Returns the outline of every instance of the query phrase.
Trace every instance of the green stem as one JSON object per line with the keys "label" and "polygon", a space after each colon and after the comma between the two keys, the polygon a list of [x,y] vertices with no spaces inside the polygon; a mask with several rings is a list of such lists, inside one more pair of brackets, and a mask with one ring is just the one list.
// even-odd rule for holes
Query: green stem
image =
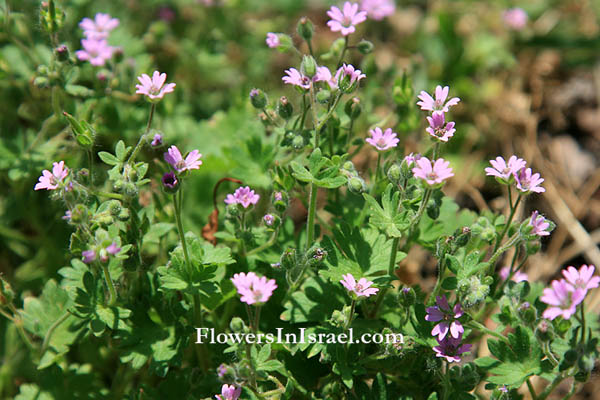
{"label": "green stem", "polygon": [[108,266],[103,263],[102,264],[102,268],[105,280],[109,290],[110,297],[109,299],[108,306],[113,306],[115,303],[117,298],[117,294],[108,269]]}
{"label": "green stem", "polygon": [[274,244],[278,235],[278,232],[279,228],[277,228],[273,233],[271,237],[268,241],[261,245],[247,252],[246,255],[247,257],[257,253],[268,248]]}
{"label": "green stem", "polygon": [[532,398],[532,400],[537,400],[537,396],[534,389],[532,384],[531,383],[529,379],[526,380],[528,381],[526,381],[528,389]]}
{"label": "green stem", "polygon": [[261,307],[259,306],[257,306],[254,315],[254,331],[256,334],[259,330],[259,326],[260,318]]}
{"label": "green stem", "polygon": [[307,237],[306,250],[312,246],[314,239],[314,230],[316,209],[316,205],[318,190],[318,188],[315,183],[311,183],[310,189],[309,200],[309,207],[307,219]]}
{"label": "green stem", "polygon": [[23,326],[23,321],[18,311],[12,303],[9,303],[8,306],[11,311],[12,311],[13,315],[12,317],[7,314],[3,312],[2,314],[11,320],[14,324],[19,334],[29,350],[34,351],[34,345],[30,340]]}
{"label": "green stem", "polygon": [[486,327],[480,323],[474,320],[472,320],[468,322],[467,321],[466,325],[471,327],[471,328],[479,330],[495,337],[502,340],[507,343],[510,344],[507,338],[501,334],[490,329]]}
{"label": "green stem", "polygon": [[90,150],[86,152],[88,153],[89,164],[90,184],[92,186],[93,186],[94,180],[93,160],[93,154],[91,150]]}
{"label": "green stem", "polygon": [[534,400],[545,400],[551,393],[566,377],[561,374],[560,373],[553,381],[550,385],[546,387],[546,388],[538,397],[534,397]]}
{"label": "green stem", "polygon": [[[390,255],[388,267],[388,274],[392,280],[393,278],[396,265],[396,259],[398,251],[399,243],[399,238],[397,237],[393,239],[391,252]],[[371,313],[371,318],[376,318],[378,312],[384,299],[385,295],[389,289],[387,286],[380,290],[374,307]]]}
{"label": "green stem", "polygon": [[125,199],[123,195],[119,194],[102,191],[95,190],[91,190],[91,192],[95,195],[107,198],[109,198],[123,201]]}
{"label": "green stem", "polygon": [[345,36],[345,41],[343,49],[337,64],[338,69],[342,64],[345,54],[348,48],[349,38],[348,36]]}
{"label": "green stem", "polygon": [[378,152],[377,162],[376,166],[375,177],[373,184],[373,185],[376,189],[379,179],[380,175],[381,161],[382,157],[382,153],[380,152]]}
{"label": "green stem", "polygon": [[488,262],[490,264],[489,268],[491,269],[499,257],[506,251],[520,240],[520,234],[518,231],[517,233],[511,237],[505,245],[496,250],[496,251],[491,257]]}
{"label": "green stem", "polygon": [[[180,187],[179,191],[173,195],[173,202],[175,209],[175,214],[179,237],[182,244],[185,259],[188,270],[191,270],[192,266],[190,260],[185,239],[183,227],[181,219],[181,209],[180,209],[182,194],[182,188]],[[179,202],[177,198],[179,192]]]}
{"label": "green stem", "polygon": [[584,306],[584,302],[582,301],[580,309],[581,315],[581,325],[582,329],[581,336],[581,344],[583,345],[585,344],[586,326],[585,313]]}
{"label": "green stem", "polygon": [[432,304],[435,300],[441,287],[441,282],[443,281],[443,277],[445,270],[443,267],[442,261],[441,259],[438,263],[438,274],[436,283],[432,292],[429,298],[429,303]]}
{"label": "green stem", "polygon": [[509,217],[505,226],[503,230],[497,240],[494,248],[494,252],[497,250],[502,240],[506,234],[508,230],[516,212],[518,205],[521,200],[522,196],[519,194],[513,206],[512,201],[512,192],[510,187],[508,187],[509,202],[511,210],[510,211]]}
{"label": "green stem", "polygon": [[46,334],[44,338],[41,350],[40,355],[44,354],[48,347],[55,330],[69,317],[70,313],[67,311],[57,320],[51,325]]}
{"label": "green stem", "polygon": [[559,362],[556,358],[552,352],[549,342],[544,342],[542,346],[542,349],[547,358],[550,360],[554,367],[558,365],[560,363]]}
{"label": "green stem", "polygon": [[144,133],[140,138],[136,146],[127,161],[127,165],[134,161],[139,151],[140,151],[144,141],[145,141],[146,137],[150,130],[154,114],[156,105],[155,103],[152,103],[146,129]]}
{"label": "green stem", "polygon": [[346,331],[349,327],[350,326],[354,315],[356,303],[356,299],[353,298],[352,301],[350,311],[343,330]]}

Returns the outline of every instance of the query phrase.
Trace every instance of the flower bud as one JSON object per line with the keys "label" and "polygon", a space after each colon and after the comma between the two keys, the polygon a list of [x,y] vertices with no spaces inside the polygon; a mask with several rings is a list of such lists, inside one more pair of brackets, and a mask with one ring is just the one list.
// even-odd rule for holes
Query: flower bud
{"label": "flower bud", "polygon": [[250,91],[249,97],[250,95],[250,101],[254,108],[259,109],[264,109],[266,106],[268,102],[266,94],[260,89],[255,88]]}
{"label": "flower bud", "polygon": [[56,48],[54,50],[54,54],[57,60],[63,62],[68,60],[69,58],[69,52],[68,48],[65,44],[61,44]]}
{"label": "flower bud", "polygon": [[304,148],[305,144],[305,140],[301,135],[297,135],[292,141],[292,147],[296,150],[300,150]]}
{"label": "flower bud", "polygon": [[8,304],[12,303],[12,302],[14,298],[14,292],[11,287],[9,283],[1,276],[0,277],[0,307],[2,307]]}
{"label": "flower bud", "polygon": [[242,212],[241,207],[238,203],[231,203],[233,204],[229,204],[225,207],[227,215],[230,218],[234,218],[238,216]]}
{"label": "flower bud", "polygon": [[519,305],[518,312],[519,316],[524,322],[528,324],[532,324],[536,321],[537,317],[536,309],[533,306],[532,308],[529,302],[524,302],[520,307]]}
{"label": "flower bud", "polygon": [[70,222],[74,224],[81,224],[86,222],[88,217],[88,210],[86,206],[82,204],[76,204],[71,211],[71,215]]}
{"label": "flower bud", "polygon": [[263,221],[266,226],[272,229],[276,229],[280,224],[281,220],[280,219],[277,215],[267,214],[263,216]]}
{"label": "flower bud", "polygon": [[234,332],[242,332],[244,331],[246,326],[245,325],[244,321],[240,318],[238,317],[234,317],[230,322],[230,329]]}
{"label": "flower bud", "polygon": [[348,188],[352,193],[357,194],[361,194],[367,190],[366,184],[364,180],[358,176],[354,176],[348,179]]}
{"label": "flower bud", "polygon": [[358,118],[362,111],[361,103],[359,98],[357,97],[351,97],[346,103],[344,107],[344,111],[349,118],[354,119]]}
{"label": "flower bud", "polygon": [[585,372],[589,373],[594,369],[595,361],[594,357],[588,354],[584,354],[578,361],[578,366],[581,371],[581,372]]}
{"label": "flower bud", "polygon": [[560,362],[559,371],[563,371],[572,367],[577,361],[579,357],[579,353],[574,349],[570,349],[565,352],[564,357],[561,363]]}
{"label": "flower bud", "polygon": [[314,77],[316,73],[317,65],[315,60],[312,56],[308,55],[304,55],[302,60],[301,67],[301,73],[306,76],[310,78]]}
{"label": "flower bud", "polygon": [[314,27],[312,22],[306,17],[301,17],[297,25],[297,32],[304,40],[308,42],[312,39],[314,31]]}
{"label": "flower bud", "polygon": [[282,268],[288,270],[293,268],[296,267],[297,263],[296,254],[296,249],[292,248],[287,248],[283,253],[280,259],[280,263]]}
{"label": "flower bud", "polygon": [[170,194],[174,194],[178,191],[179,187],[179,182],[176,175],[172,172],[168,172],[163,175],[162,180],[163,188],[165,192]]}
{"label": "flower bud", "polygon": [[310,265],[315,266],[320,265],[325,258],[327,257],[327,253],[323,248],[314,246],[310,249],[309,249],[306,255],[309,263]]}
{"label": "flower bud", "polygon": [[416,301],[416,294],[414,290],[412,288],[408,287],[404,287],[399,291],[398,296],[398,300],[401,306],[406,307],[412,306]]}
{"label": "flower bud", "polygon": [[365,55],[370,53],[373,51],[374,47],[373,43],[369,41],[363,39],[357,44],[357,48],[360,53],[365,54]]}
{"label": "flower bud", "polygon": [[352,175],[356,174],[356,170],[354,165],[352,161],[346,161],[342,166],[342,170],[352,174]]}
{"label": "flower bud", "polygon": [[271,201],[276,210],[280,212],[284,212],[287,209],[288,205],[288,198],[287,193],[286,193],[282,191],[277,191],[273,192]]}
{"label": "flower bud", "polygon": [[324,104],[328,103],[331,97],[331,93],[329,90],[323,89],[317,93],[316,98],[319,103]]}
{"label": "flower bud", "polygon": [[284,119],[287,120],[291,118],[293,114],[293,106],[285,96],[282,96],[279,100],[278,102],[277,109],[279,116]]}
{"label": "flower bud", "polygon": [[342,327],[345,323],[346,317],[342,311],[338,310],[334,310],[332,314],[331,319],[332,324],[338,327]]}
{"label": "flower bud", "polygon": [[550,341],[553,339],[554,335],[554,330],[552,326],[548,321],[544,319],[539,322],[534,332],[536,337],[541,341],[545,342]]}
{"label": "flower bud", "polygon": [[458,282],[458,291],[462,298],[461,303],[463,307],[468,309],[476,306],[482,303],[488,295],[490,290],[489,285],[484,284],[478,276],[472,276],[469,278],[463,279]]}
{"label": "flower bud", "polygon": [[401,173],[401,166],[397,163],[393,163],[390,167],[387,172],[387,176],[390,181],[395,184],[398,184],[402,178]]}
{"label": "flower bud", "polygon": [[471,235],[471,229],[468,227],[463,227],[461,231],[458,235],[454,235],[456,236],[455,245],[458,247],[463,247],[467,245],[470,239]]}
{"label": "flower bud", "polygon": [[534,240],[536,241],[529,241],[525,243],[525,247],[526,249],[527,255],[533,255],[539,252],[541,248],[541,244],[539,240]]}

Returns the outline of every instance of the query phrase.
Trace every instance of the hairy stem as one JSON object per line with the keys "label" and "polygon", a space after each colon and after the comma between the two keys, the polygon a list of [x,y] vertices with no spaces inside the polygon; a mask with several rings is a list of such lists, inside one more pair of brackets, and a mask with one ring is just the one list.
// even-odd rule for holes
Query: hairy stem
{"label": "hairy stem", "polygon": [[144,133],[140,138],[136,146],[127,161],[127,165],[128,164],[132,163],[139,152],[150,130],[155,110],[156,104],[152,102],[151,106],[148,120],[146,129]]}

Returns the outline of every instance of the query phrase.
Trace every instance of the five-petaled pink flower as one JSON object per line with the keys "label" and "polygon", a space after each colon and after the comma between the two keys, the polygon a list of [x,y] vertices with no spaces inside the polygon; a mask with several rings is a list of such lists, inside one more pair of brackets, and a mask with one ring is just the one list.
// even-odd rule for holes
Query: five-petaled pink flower
{"label": "five-petaled pink flower", "polygon": [[452,98],[446,102],[448,96],[449,90],[449,86],[442,87],[438,85],[435,90],[435,99],[425,91],[421,91],[418,97],[421,101],[416,103],[421,107],[422,110],[431,111],[437,111],[448,112],[450,107],[455,105],[459,103],[460,99],[456,97]]}
{"label": "five-petaled pink flower", "polygon": [[440,184],[454,175],[450,166],[449,168],[449,162],[441,158],[432,163],[427,157],[422,157],[415,161],[417,166],[412,169],[412,171],[415,177],[425,180],[427,184],[432,185]]}
{"label": "five-petaled pink flower", "polygon": [[326,23],[333,32],[340,32],[344,37],[356,31],[355,30],[355,26],[363,22],[367,19],[367,12],[363,11],[359,11],[359,4],[355,3],[345,2],[341,11],[338,7],[332,6],[331,9],[326,14],[332,19]]}
{"label": "five-petaled pink flower", "polygon": [[399,139],[397,139],[397,134],[393,132],[391,128],[389,128],[382,132],[381,128],[377,127],[369,131],[371,137],[365,139],[366,142],[373,146],[380,151],[384,151],[397,146]]}
{"label": "five-petaled pink flower", "polygon": [[561,315],[565,319],[569,319],[576,311],[576,306],[582,302],[586,294],[586,290],[579,288],[575,288],[562,278],[561,280],[553,280],[551,283],[552,288],[545,288],[541,297],[540,300],[550,306],[543,313],[543,317],[552,320]]}
{"label": "five-petaled pink flower", "polygon": [[463,313],[460,303],[456,303],[453,309],[451,309],[445,296],[437,296],[436,301],[437,305],[426,309],[427,313],[425,320],[435,322],[442,321],[433,328],[431,334],[434,336],[438,336],[439,341],[443,340],[449,332],[451,337],[459,339],[464,331],[462,324],[458,320],[463,314]]}
{"label": "five-petaled pink flower", "polygon": [[97,13],[93,20],[89,18],[85,18],[80,22],[79,27],[84,30],[84,34],[88,39],[95,40],[99,40],[108,38],[110,32],[114,29],[119,25],[119,21],[117,18],[113,18],[108,14],[101,13]]}
{"label": "five-petaled pink flower", "polygon": [[526,161],[514,155],[509,158],[508,163],[502,157],[498,157],[494,160],[490,160],[491,167],[485,168],[486,176],[494,176],[498,178],[503,183],[508,183],[513,176],[526,166]]}
{"label": "five-petaled pink flower", "polygon": [[109,45],[106,40],[100,40],[84,39],[80,41],[84,49],[75,52],[78,59],[84,61],[89,61],[94,66],[101,66],[105,65],[106,61],[112,58],[115,48]]}
{"label": "five-petaled pink flower", "polygon": [[34,190],[46,189],[47,190],[53,190],[57,189],[62,181],[68,176],[69,170],[65,165],[64,160],[59,162],[54,162],[53,164],[52,173],[48,170],[42,170],[42,176],[39,177],[39,182],[35,185]]}
{"label": "five-petaled pink flower", "polygon": [[155,70],[151,79],[146,73],[138,77],[140,84],[136,84],[136,94],[142,94],[147,96],[151,100],[161,100],[165,94],[173,92],[176,85],[175,83],[169,83],[165,85],[165,82],[167,77],[166,73],[161,73]]}
{"label": "five-petaled pink flower", "polygon": [[291,84],[299,87],[305,89],[310,89],[311,84],[311,80],[309,77],[302,74],[298,70],[294,68],[289,69],[284,71],[288,74],[281,79],[287,84]]}
{"label": "five-petaled pink flower", "polygon": [[361,5],[361,9],[367,13],[369,18],[376,20],[380,20],[395,13],[395,4],[393,0],[362,0]]}
{"label": "five-petaled pink flower", "polygon": [[567,269],[563,270],[562,273],[568,284],[572,286],[574,290],[580,289],[586,292],[591,289],[596,288],[600,285],[600,277],[594,276],[595,266],[593,265],[582,265],[579,270],[578,270],[572,266],[568,266]]}
{"label": "five-petaled pink flower", "polygon": [[540,193],[545,192],[545,189],[539,185],[545,180],[541,178],[539,173],[532,174],[531,168],[521,168],[519,172],[512,174],[515,178],[517,188],[521,191],[526,193],[533,192]]}
{"label": "five-petaled pink flower", "polygon": [[445,114],[439,111],[435,111],[431,116],[426,116],[430,126],[425,129],[431,136],[436,138],[441,141],[446,142],[453,136],[456,129],[454,128],[455,124],[454,122],[450,122],[446,123],[445,118]]}
{"label": "five-petaled pink flower", "polygon": [[280,44],[279,36],[276,34],[272,32],[268,32],[266,38],[266,44],[271,48],[275,48],[279,46]]}
{"label": "five-petaled pink flower", "polygon": [[546,236],[551,233],[547,230],[550,225],[544,217],[538,214],[538,211],[534,211],[531,216],[529,223],[533,228],[531,233],[535,235],[542,236]]}
{"label": "five-petaled pink flower", "polygon": [[511,28],[515,30],[519,30],[523,29],[526,25],[528,20],[528,15],[523,9],[519,8],[512,8],[504,11],[503,14],[503,20],[506,25]]}
{"label": "five-petaled pink flower", "polygon": [[[528,281],[528,275],[525,273],[520,271],[516,271],[511,278],[512,281],[517,282]],[[499,272],[499,275],[502,280],[504,280],[508,279],[510,272],[510,267],[506,266],[507,267],[503,267]]]}
{"label": "five-petaled pink flower", "polygon": [[221,391],[221,395],[215,395],[216,399],[221,400],[237,400],[239,397],[241,393],[241,387],[237,387],[237,388],[233,385],[224,384],[222,387]]}
{"label": "five-petaled pink flower", "polygon": [[338,86],[339,86],[343,89],[353,89],[354,85],[364,78],[366,78],[366,76],[361,70],[357,69],[352,65],[344,63],[337,71],[334,79]]}
{"label": "five-petaled pink flower", "polygon": [[200,159],[202,156],[198,150],[193,150],[187,155],[185,159],[182,156],[178,148],[173,145],[164,154],[164,160],[172,166],[176,171],[180,173],[187,170],[198,169],[202,162]]}
{"label": "five-petaled pink flower", "polygon": [[459,338],[455,338],[450,336],[445,337],[444,340],[438,341],[439,345],[432,348],[435,352],[437,357],[445,358],[449,362],[460,362],[461,360],[460,355],[471,350],[473,344],[467,344],[461,345],[462,337],[462,333]]}
{"label": "five-petaled pink flower", "polygon": [[348,291],[353,293],[358,297],[368,297],[377,293],[380,290],[377,288],[372,288],[373,282],[368,280],[364,277],[359,279],[358,282],[355,279],[352,274],[348,273],[348,274],[342,276],[343,279],[339,281]]}
{"label": "five-petaled pink flower", "polygon": [[243,187],[239,187],[233,194],[228,194],[224,200],[226,204],[241,204],[244,208],[248,208],[250,205],[254,205],[260,200],[260,195],[256,194],[254,190],[252,190],[247,186]]}
{"label": "five-petaled pink flower", "polygon": [[267,302],[271,296],[273,292],[277,287],[276,283],[274,279],[267,280],[266,276],[260,277],[253,272],[246,274],[242,272],[234,275],[231,279],[238,292],[241,296],[241,301],[250,305],[255,304],[261,304]]}

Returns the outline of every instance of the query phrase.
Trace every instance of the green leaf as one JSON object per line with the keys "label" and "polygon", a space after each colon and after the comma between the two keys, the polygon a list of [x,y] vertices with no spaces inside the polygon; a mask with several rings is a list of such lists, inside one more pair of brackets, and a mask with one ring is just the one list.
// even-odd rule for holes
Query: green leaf
{"label": "green leaf", "polygon": [[258,370],[269,371],[281,370],[285,370],[284,366],[283,365],[280,361],[276,360],[269,360],[262,363],[260,363],[257,367]]}
{"label": "green leaf", "polygon": [[446,277],[442,282],[442,288],[446,290],[455,290],[457,286],[457,283],[458,281],[456,277]]}
{"label": "green leaf", "polygon": [[291,323],[314,322],[322,322],[329,318],[335,309],[340,309],[344,304],[343,292],[339,289],[334,291],[326,281],[320,277],[309,277],[301,286],[299,290],[295,291],[284,305],[285,310],[280,317],[283,321],[287,321]]}
{"label": "green leaf", "polygon": [[314,182],[315,179],[311,173],[304,167],[297,162],[293,160],[290,164],[291,167],[293,172],[292,175],[298,180],[302,182],[310,183]]}
{"label": "green leaf", "polygon": [[263,346],[258,354],[257,359],[257,363],[261,363],[265,361],[270,357],[271,351],[271,345],[268,343]]}
{"label": "green leaf", "polygon": [[390,237],[401,237],[404,230],[408,229],[410,222],[410,215],[406,212],[398,213],[399,196],[399,192],[392,193],[393,189],[393,185],[389,184],[382,197],[382,203],[383,207],[379,205],[376,199],[370,195],[365,193],[363,195],[369,208],[370,214],[370,222],[385,233]]}
{"label": "green leaf", "polygon": [[110,153],[103,151],[99,152],[98,151],[98,155],[101,160],[106,164],[115,166],[120,164],[120,163],[119,159]]}
{"label": "green leaf", "polygon": [[122,141],[124,140],[119,140],[116,145],[115,150],[115,154],[117,159],[122,162],[125,162],[128,154],[131,147],[126,147],[124,142]]}

